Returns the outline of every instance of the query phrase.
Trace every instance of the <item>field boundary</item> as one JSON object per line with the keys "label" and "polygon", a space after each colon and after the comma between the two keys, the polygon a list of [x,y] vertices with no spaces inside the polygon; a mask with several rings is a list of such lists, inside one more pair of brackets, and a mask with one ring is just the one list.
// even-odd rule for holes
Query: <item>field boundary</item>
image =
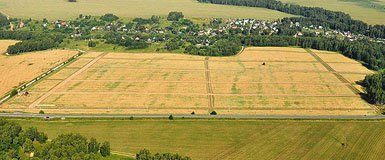
{"label": "field boundary", "polygon": [[0,104],[4,103],[6,101],[23,90],[27,88],[27,87],[32,85],[38,82],[42,79],[53,73],[57,70],[60,69],[67,64],[74,61],[75,60],[84,53],[86,52],[78,49],[79,53],[75,55],[58,65],[44,73],[43,73],[37,77],[22,85],[18,87],[17,88],[10,91],[3,96],[0,100]]}

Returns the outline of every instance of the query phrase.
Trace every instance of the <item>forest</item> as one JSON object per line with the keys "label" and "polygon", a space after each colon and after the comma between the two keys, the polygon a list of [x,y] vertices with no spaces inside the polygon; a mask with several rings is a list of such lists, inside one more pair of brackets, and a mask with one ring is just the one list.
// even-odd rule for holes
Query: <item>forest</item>
{"label": "forest", "polygon": [[349,31],[353,33],[362,34],[374,38],[385,38],[385,25],[369,25],[361,21],[357,20],[353,20],[348,14],[341,12],[327,10],[319,7],[307,7],[298,5],[286,4],[276,0],[197,0],[198,2],[218,4],[231,5],[243,6],[256,7],[260,7],[280,11],[286,13],[303,16],[304,17],[288,18],[293,22],[305,22],[313,24],[319,24],[332,29],[344,31],[346,32]]}

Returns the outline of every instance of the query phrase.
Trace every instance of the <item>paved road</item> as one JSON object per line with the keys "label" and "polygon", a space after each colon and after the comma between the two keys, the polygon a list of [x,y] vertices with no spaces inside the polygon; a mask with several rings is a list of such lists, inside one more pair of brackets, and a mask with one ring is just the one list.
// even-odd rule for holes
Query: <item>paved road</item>
{"label": "paved road", "polygon": [[[278,116],[270,115],[272,116],[266,115],[212,115],[172,115],[175,117],[196,118],[261,118],[282,119],[385,119],[385,116]],[[166,118],[170,116],[168,115],[93,115],[89,115],[63,114],[64,115],[56,114],[40,114],[18,113],[0,113],[0,117],[38,117],[63,118],[61,117],[70,118],[125,118],[133,116],[133,117],[146,118]]]}

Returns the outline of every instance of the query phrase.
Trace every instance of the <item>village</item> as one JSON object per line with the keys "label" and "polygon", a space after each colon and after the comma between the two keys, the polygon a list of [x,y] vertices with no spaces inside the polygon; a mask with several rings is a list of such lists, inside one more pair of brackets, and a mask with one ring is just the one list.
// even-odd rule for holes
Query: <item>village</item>
{"label": "village", "polygon": [[372,38],[359,34],[354,34],[350,32],[344,32],[337,30],[332,30],[322,26],[312,25],[305,26],[298,22],[292,22],[288,25],[280,20],[271,21],[251,19],[221,18],[198,19],[199,24],[194,24],[191,20],[185,19],[178,22],[169,22],[164,18],[157,16],[152,16],[150,19],[138,18],[128,21],[119,19],[110,22],[102,20],[98,17],[94,17],[90,15],[79,15],[78,19],[70,21],[58,20],[49,23],[46,19],[39,21],[14,19],[13,23],[18,24],[12,28],[15,30],[50,30],[67,34],[73,39],[78,40],[85,40],[106,39],[105,35],[112,32],[117,34],[121,40],[129,39],[139,41],[143,41],[149,44],[163,42],[173,39],[177,39],[181,41],[185,41],[197,46],[207,46],[211,45],[217,40],[226,35],[278,35],[289,34],[280,32],[286,27],[296,32],[288,36],[297,37],[302,36],[305,34],[312,36],[334,37],[341,40],[348,39],[354,41],[366,39],[373,42],[385,43],[385,39],[377,38]]}

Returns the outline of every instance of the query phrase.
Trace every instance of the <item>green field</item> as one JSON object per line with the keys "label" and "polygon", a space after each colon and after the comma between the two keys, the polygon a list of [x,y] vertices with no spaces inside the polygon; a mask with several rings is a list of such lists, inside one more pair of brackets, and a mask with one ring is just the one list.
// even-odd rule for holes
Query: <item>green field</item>
{"label": "green field", "polygon": [[122,17],[149,17],[152,15],[166,15],[171,11],[182,11],[186,17],[201,18],[223,17],[224,18],[230,17],[235,18],[251,18],[268,20],[272,20],[284,17],[288,17],[291,15],[280,12],[262,8],[241,7],[220,5],[205,4],[199,3],[194,0],[107,0],[109,1],[101,0],[79,0],[75,3],[70,3],[65,0],[11,0],[0,0],[0,9],[12,17],[40,19],[46,18],[51,20],[64,19],[75,19],[79,14],[102,15],[106,13],[113,13]]}
{"label": "green field", "polygon": [[[34,119],[35,120],[15,120],[24,127],[35,126],[39,129],[47,133],[49,137],[54,137],[59,134],[73,132],[96,138],[100,141],[110,141],[112,146],[112,150],[127,153],[136,153],[141,149],[145,148],[149,149],[153,152],[171,152],[189,156],[193,159],[350,159],[385,159],[385,140],[385,123],[382,121],[346,121],[306,120],[213,120],[196,119],[198,120],[179,119],[172,121],[164,119],[147,119],[125,120],[110,119],[90,120],[62,120],[46,121]],[[340,143],[346,143],[345,147]]]}
{"label": "green field", "polygon": [[319,7],[331,10],[337,11],[341,11],[351,15],[352,18],[355,19],[361,20],[370,24],[385,24],[385,1],[383,0],[281,0],[281,1],[286,3],[302,5],[315,7]]}

